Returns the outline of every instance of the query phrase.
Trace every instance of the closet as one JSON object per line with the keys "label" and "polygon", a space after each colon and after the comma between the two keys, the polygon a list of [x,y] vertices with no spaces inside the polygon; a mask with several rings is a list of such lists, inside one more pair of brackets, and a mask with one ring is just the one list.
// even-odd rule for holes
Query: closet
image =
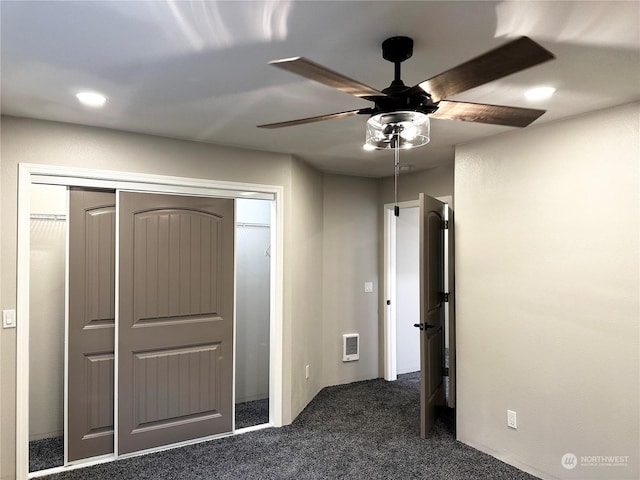
{"label": "closet", "polygon": [[[144,193],[42,185],[32,185],[30,285],[30,472],[110,456],[127,454],[234,431],[234,389],[239,393],[238,406],[260,401],[265,408],[255,422],[268,423],[270,287],[270,201]],[[261,221],[237,223],[235,217],[235,203],[241,204],[246,217],[262,212]],[[236,253],[236,231],[251,229],[239,244],[240,251]],[[234,360],[242,367],[238,377],[234,388]],[[234,317],[234,294],[242,303]],[[238,342],[241,356],[234,358],[234,342]],[[236,279],[235,261],[243,268]],[[243,339],[234,339],[235,327]],[[41,206],[50,213],[38,212]]]}

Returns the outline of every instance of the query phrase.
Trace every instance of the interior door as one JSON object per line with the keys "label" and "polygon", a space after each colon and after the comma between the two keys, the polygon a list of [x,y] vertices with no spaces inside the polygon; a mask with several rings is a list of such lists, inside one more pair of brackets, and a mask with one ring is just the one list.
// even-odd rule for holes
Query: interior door
{"label": "interior door", "polygon": [[68,371],[67,462],[106,454],[113,452],[114,389],[115,263],[115,192],[72,189],[70,193],[69,222],[69,291],[68,316],[69,320],[68,343]]}
{"label": "interior door", "polygon": [[421,437],[426,437],[436,419],[436,409],[445,404],[445,389],[443,375],[444,324],[445,315],[442,295],[444,291],[444,203],[420,193],[419,199],[420,209],[420,351],[421,377],[420,385],[421,407]]}
{"label": "interior door", "polygon": [[232,427],[232,351],[234,267],[234,200],[121,192],[119,196],[119,280],[118,383],[118,455],[230,431]]}

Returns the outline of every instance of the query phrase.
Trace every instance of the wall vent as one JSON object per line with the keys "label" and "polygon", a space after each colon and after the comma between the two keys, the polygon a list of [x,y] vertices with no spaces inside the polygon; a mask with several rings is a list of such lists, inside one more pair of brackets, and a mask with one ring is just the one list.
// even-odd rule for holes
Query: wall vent
{"label": "wall vent", "polygon": [[343,362],[359,360],[359,334],[343,334]]}

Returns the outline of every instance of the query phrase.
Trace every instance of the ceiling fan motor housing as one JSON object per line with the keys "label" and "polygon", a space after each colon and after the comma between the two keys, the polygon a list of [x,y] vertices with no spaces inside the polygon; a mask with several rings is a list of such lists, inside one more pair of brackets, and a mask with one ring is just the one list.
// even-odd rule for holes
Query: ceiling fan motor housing
{"label": "ceiling fan motor housing", "polygon": [[391,85],[381,91],[388,96],[382,97],[376,97],[371,99],[375,104],[373,115],[406,110],[419,112],[428,114],[433,112],[438,108],[433,103],[428,93],[423,91],[412,95],[405,95],[409,89],[401,79],[401,63],[406,60],[412,57],[414,41],[409,37],[403,36],[395,36],[387,39],[382,43],[382,48],[383,58],[393,63],[395,68],[395,77]]}
{"label": "ceiling fan motor housing", "polygon": [[396,36],[386,39],[382,44],[383,58],[393,63],[400,63],[410,58],[413,53],[413,46],[414,42],[411,38],[403,36]]}

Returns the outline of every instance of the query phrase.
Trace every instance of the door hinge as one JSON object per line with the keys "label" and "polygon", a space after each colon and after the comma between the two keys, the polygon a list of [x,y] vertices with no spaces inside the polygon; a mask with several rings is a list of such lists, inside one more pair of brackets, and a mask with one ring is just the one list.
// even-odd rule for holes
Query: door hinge
{"label": "door hinge", "polygon": [[440,292],[440,298],[441,302],[445,303],[449,302],[450,294],[451,293],[445,292]]}
{"label": "door hinge", "polygon": [[443,367],[442,370],[442,376],[449,376],[449,368],[445,367]]}
{"label": "door hinge", "polygon": [[448,220],[444,220],[443,222],[442,220],[442,229],[449,229],[449,222]]}

